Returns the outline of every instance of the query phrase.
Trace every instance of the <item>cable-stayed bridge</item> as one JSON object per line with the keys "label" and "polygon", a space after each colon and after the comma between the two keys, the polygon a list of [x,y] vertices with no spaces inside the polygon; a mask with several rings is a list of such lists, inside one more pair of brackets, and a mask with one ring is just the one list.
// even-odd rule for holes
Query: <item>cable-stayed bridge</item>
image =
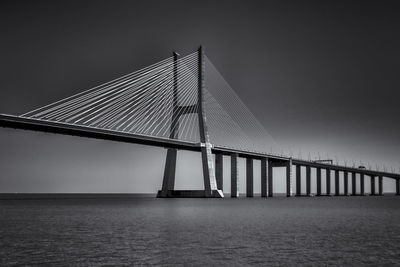
{"label": "cable-stayed bridge", "polygon": [[[273,167],[286,167],[286,193],[288,197],[293,195],[292,165],[296,170],[296,185],[295,196],[311,196],[311,168],[316,168],[316,195],[365,195],[364,185],[366,176],[370,177],[370,195],[383,195],[383,177],[396,180],[396,193],[400,194],[400,173],[337,165],[328,162],[297,159],[277,153],[281,149],[231,88],[204,53],[202,46],[196,52],[182,57],[176,53],[171,57],[147,67],[85,91],[18,116],[0,114],[0,126],[41,131],[164,147],[168,149],[166,158],[162,188],[158,193],[158,197],[223,197],[223,156],[229,156],[231,160],[231,197],[239,197],[238,176],[238,157],[246,158],[246,196],[253,197],[253,160],[261,160],[261,197],[273,197]],[[175,173],[178,149],[201,152],[203,170],[204,190],[175,190]],[[301,168],[306,168],[306,193],[301,190]],[[334,190],[331,190],[331,175],[333,171],[334,177]],[[322,188],[322,178],[325,178],[325,188]]]}

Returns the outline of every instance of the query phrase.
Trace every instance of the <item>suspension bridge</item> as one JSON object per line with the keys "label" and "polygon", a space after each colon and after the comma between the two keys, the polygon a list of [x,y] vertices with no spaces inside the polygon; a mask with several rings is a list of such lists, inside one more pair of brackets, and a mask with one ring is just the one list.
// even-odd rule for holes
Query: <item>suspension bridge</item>
{"label": "suspension bridge", "polygon": [[[361,168],[354,166],[342,166],[333,162],[301,159],[277,153],[280,149],[276,143],[221,75],[201,48],[195,52],[183,57],[176,53],[171,57],[106,83],[18,116],[4,114],[0,114],[0,126],[12,128],[47,132],[162,147],[167,149],[162,187],[157,194],[158,197],[223,197],[223,157],[230,157],[231,181],[230,197],[239,197],[239,179],[238,162],[239,158],[246,158],[246,197],[254,197],[254,160],[261,160],[261,197],[273,197],[273,168],[284,167],[286,171],[286,196],[311,196],[311,169],[316,169],[316,196],[365,195],[365,177],[370,176],[370,195],[383,195],[383,178],[395,179],[396,183],[396,195],[400,194],[400,173]],[[175,190],[175,174],[177,163],[177,154],[179,150],[195,151],[201,153],[204,190]],[[306,192],[302,192],[302,171],[305,167]],[[333,172],[334,188],[331,188],[331,178]],[[294,192],[292,187],[295,181],[296,187]],[[292,178],[294,168],[296,178]],[[325,188],[321,187],[324,178]]]}

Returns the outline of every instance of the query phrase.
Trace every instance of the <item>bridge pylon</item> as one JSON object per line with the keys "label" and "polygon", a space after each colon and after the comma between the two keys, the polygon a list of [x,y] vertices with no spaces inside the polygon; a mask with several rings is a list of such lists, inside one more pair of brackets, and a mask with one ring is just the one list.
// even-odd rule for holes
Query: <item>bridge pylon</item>
{"label": "bridge pylon", "polygon": [[178,90],[178,54],[174,52],[173,55],[174,62],[173,71],[173,112],[171,120],[170,137],[172,139],[178,139],[179,117],[184,114],[193,113],[197,113],[198,117],[200,144],[204,185],[204,190],[175,190],[176,160],[177,162],[177,149],[173,148],[168,148],[167,153],[163,179],[162,189],[158,192],[157,197],[205,197],[209,198],[213,197],[220,198],[224,197],[222,190],[218,190],[212,153],[212,145],[210,142],[207,128],[205,111],[204,110],[204,71],[205,67],[204,60],[204,50],[201,45],[198,50],[198,87],[196,109],[192,109],[192,106],[180,106],[178,102],[179,97]]}

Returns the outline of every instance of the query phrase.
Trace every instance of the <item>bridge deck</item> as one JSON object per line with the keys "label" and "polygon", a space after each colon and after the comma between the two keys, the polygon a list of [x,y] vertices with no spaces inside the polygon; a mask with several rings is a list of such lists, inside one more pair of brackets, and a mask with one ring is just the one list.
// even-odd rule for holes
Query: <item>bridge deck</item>
{"label": "bridge deck", "polygon": [[[171,148],[193,151],[201,151],[200,143],[187,142],[179,140],[166,138],[155,137],[144,135],[120,132],[112,130],[102,129],[85,126],[75,125],[50,121],[39,120],[28,118],[4,114],[0,114],[0,127],[20,129],[37,131],[62,134],[101,139],[122,142],[142,144],[160,147]],[[237,153],[241,157],[250,157],[257,158],[268,157],[283,161],[288,161],[288,158],[263,154],[255,152],[243,151],[216,146],[212,148],[213,152],[227,154]]]}
{"label": "bridge deck", "polygon": [[116,141],[149,145],[162,147],[182,149],[194,151],[200,151],[200,148],[198,144],[171,139],[166,139],[136,134],[127,133],[104,129],[95,128],[86,126],[75,125],[64,123],[40,120],[9,115],[4,114],[0,114],[0,126],[10,128],[30,130],[52,133],[71,135],[77,136]]}
{"label": "bridge deck", "polygon": [[400,178],[400,174],[391,173],[379,171],[364,169],[357,168],[344,166],[339,166],[337,165],[320,163],[307,161],[303,160],[293,159],[292,162],[295,165],[308,166],[316,168],[335,170],[342,171],[346,171],[350,173],[361,173],[365,175],[372,176],[380,176],[398,179]]}
{"label": "bridge deck", "polygon": [[[0,114],[0,127],[3,127],[38,131],[94,138],[115,141],[148,145],[160,147],[171,148],[193,151],[201,151],[200,144],[171,139],[121,132],[110,130],[69,124],[49,121],[40,120],[4,114]],[[318,168],[343,171],[359,173],[372,176],[382,176],[400,180],[400,174],[356,168],[308,161],[296,159],[292,159],[292,163],[295,165],[308,166]],[[240,157],[250,157],[255,159],[268,158],[274,160],[276,166],[285,166],[291,158],[249,151],[242,151],[229,148],[215,146],[211,149],[215,153],[220,153],[228,155],[235,153]]]}

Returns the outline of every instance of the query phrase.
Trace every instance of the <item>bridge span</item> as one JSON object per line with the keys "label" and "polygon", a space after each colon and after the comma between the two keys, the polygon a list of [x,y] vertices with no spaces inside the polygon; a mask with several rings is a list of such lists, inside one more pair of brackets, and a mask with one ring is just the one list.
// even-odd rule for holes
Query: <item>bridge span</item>
{"label": "bridge span", "polygon": [[[392,173],[357,168],[309,161],[247,151],[242,151],[223,147],[213,146],[212,150],[215,160],[215,172],[218,189],[223,191],[223,156],[231,157],[231,197],[238,197],[239,193],[238,182],[239,178],[238,167],[238,158],[246,158],[246,197],[254,197],[253,189],[254,190],[253,160],[261,160],[261,197],[271,197],[274,195],[273,188],[273,167],[286,167],[286,196],[312,196],[311,191],[311,168],[316,168],[316,184],[317,192],[314,196],[329,196],[333,194],[335,196],[366,196],[364,188],[364,177],[370,176],[370,196],[383,195],[383,177],[394,179],[396,182],[396,194],[400,196],[400,175]],[[76,125],[39,120],[4,114],[0,114],[0,126],[10,128],[76,136],[121,142],[147,145],[165,148],[201,152],[201,147],[199,143],[186,142],[180,140],[157,138],[149,136],[136,134],[130,134],[103,129],[99,129]],[[302,177],[301,174],[301,168],[306,168],[306,192],[301,192]],[[325,193],[322,193],[322,179],[324,179],[321,174],[321,170],[325,170]],[[294,194],[292,186],[293,182],[292,173],[293,168],[295,168],[295,175],[296,186]],[[331,188],[331,177],[332,171],[334,173],[335,187],[333,191]],[[191,191],[182,192],[183,196],[190,196]],[[339,172],[343,172],[343,179],[341,182]],[[340,184],[343,184],[343,190],[340,194]],[[195,196],[202,196],[200,192],[196,192]],[[378,181],[378,189],[375,182],[376,177]],[[349,188],[349,181],[351,185],[351,191]]]}
{"label": "bridge span", "polygon": [[[400,174],[331,164],[325,162],[297,159],[272,152],[271,140],[267,132],[231,88],[204,54],[204,50],[201,46],[196,52],[182,58],[176,53],[170,58],[88,90],[18,116],[4,114],[0,114],[0,126],[11,128],[61,134],[162,147],[167,149],[162,188],[158,193],[158,197],[223,197],[223,157],[230,157],[231,180],[230,197],[239,197],[239,182],[238,158],[246,158],[246,197],[254,197],[254,160],[261,160],[261,197],[273,197],[274,168],[282,167],[286,169],[286,196],[311,196],[311,169],[316,169],[316,196],[365,195],[365,177],[370,177],[370,195],[383,195],[383,177],[396,180],[396,194],[400,196]],[[203,170],[204,190],[175,190],[175,174],[178,150],[201,152]],[[306,170],[306,192],[302,192],[302,168]],[[334,188],[330,187],[333,172]],[[325,181],[325,187],[322,191],[322,181]],[[293,189],[294,180],[296,184],[295,193]],[[292,178],[295,169],[296,178]],[[339,190],[342,183],[344,190]],[[322,170],[326,174],[322,178]]]}

